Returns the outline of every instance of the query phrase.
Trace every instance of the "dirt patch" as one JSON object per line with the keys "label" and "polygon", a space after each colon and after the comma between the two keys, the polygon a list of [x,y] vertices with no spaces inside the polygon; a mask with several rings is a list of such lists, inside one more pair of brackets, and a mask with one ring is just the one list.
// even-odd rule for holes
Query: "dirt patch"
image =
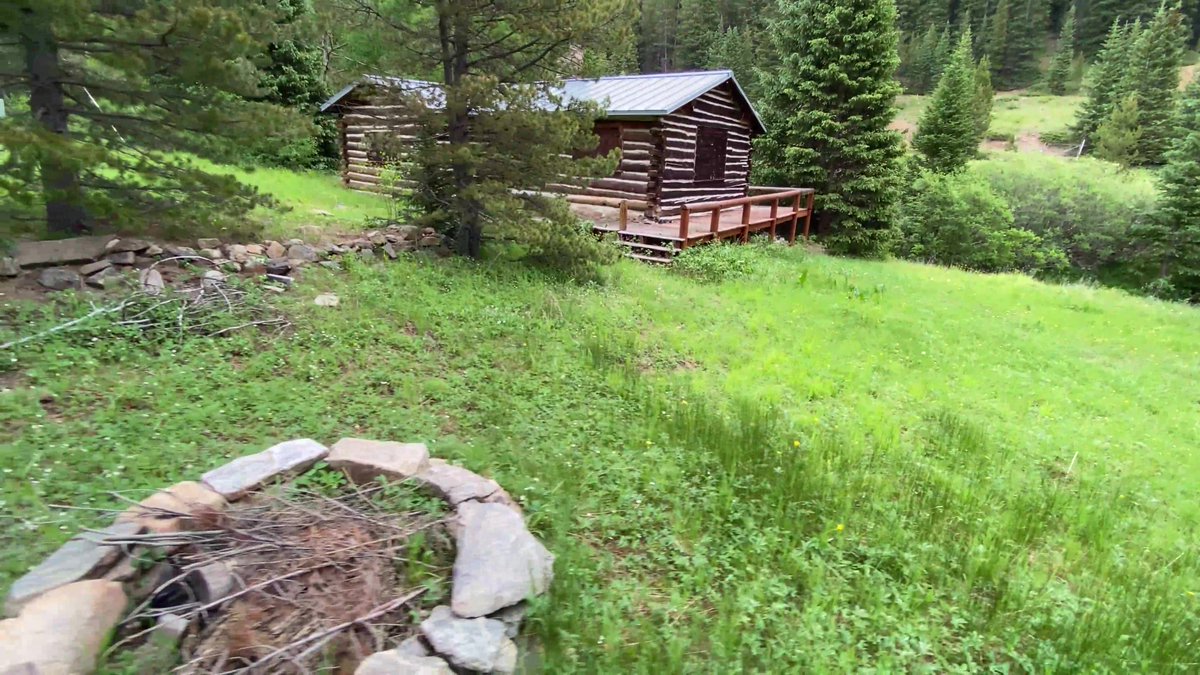
{"label": "dirt patch", "polygon": [[1043,142],[1038,134],[1032,133],[1028,133],[1019,135],[1012,146],[1006,141],[998,141],[994,140],[986,141],[981,145],[981,150],[997,152],[1010,151],[1015,148],[1015,151],[1025,153],[1036,153],[1054,156],[1070,156],[1074,153],[1068,148],[1052,146]]}

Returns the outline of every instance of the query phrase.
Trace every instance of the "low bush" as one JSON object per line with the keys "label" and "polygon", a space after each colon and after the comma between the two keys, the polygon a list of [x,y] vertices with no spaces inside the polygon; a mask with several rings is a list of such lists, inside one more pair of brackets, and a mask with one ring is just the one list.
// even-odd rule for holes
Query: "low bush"
{"label": "low bush", "polygon": [[723,242],[695,247],[686,249],[676,256],[672,265],[673,270],[684,275],[706,282],[717,282],[749,275],[755,270],[757,259],[761,254],[761,249],[772,244],[757,244],[753,246],[745,246]]}
{"label": "low bush", "polygon": [[1014,227],[1013,216],[1006,203],[978,178],[965,174],[946,176],[924,174],[914,182],[912,199],[903,210],[899,254],[910,259],[986,272],[1020,271],[1035,274],[1055,274],[1067,268],[1066,258],[1060,251],[1036,234]]}
{"label": "low bush", "polygon": [[1137,265],[1138,244],[1132,233],[1153,211],[1158,195],[1149,172],[1124,170],[1113,164],[1090,158],[1072,159],[1026,153],[994,155],[986,161],[974,162],[968,172],[987,185],[1011,211],[1013,227],[1033,233],[1064,252],[1071,267],[1089,277],[1131,288],[1138,288],[1145,282]]}

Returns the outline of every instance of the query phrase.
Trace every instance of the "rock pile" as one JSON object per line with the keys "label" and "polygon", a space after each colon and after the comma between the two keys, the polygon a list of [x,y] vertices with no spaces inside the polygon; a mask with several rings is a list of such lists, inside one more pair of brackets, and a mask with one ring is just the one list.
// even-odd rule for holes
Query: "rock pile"
{"label": "rock pile", "polygon": [[390,225],[383,229],[369,231],[359,236],[341,238],[337,241],[317,244],[297,239],[246,244],[224,242],[215,238],[197,238],[195,247],[173,244],[158,244],[138,238],[83,237],[61,240],[17,243],[14,256],[0,258],[0,277],[19,277],[29,269],[41,287],[54,291],[85,288],[105,289],[128,273],[146,270],[167,262],[203,264],[209,267],[209,272],[264,277],[289,287],[299,268],[313,264],[340,271],[339,256],[354,255],[364,260],[395,259],[402,253],[424,251],[439,255],[448,254],[442,239],[433,229],[406,225]]}
{"label": "rock pile", "polygon": [[[311,439],[291,440],[234,460],[203,475],[200,482],[184,482],[160,492],[123,512],[108,529],[75,537],[12,586],[4,610],[13,618],[0,622],[0,672],[92,673],[100,650],[131,602],[139,603],[168,581],[158,569],[141,570],[132,563],[133,548],[148,546],[146,532],[168,536],[153,541],[165,546],[171,534],[196,529],[220,516],[229,502],[244,498],[271,482],[296,477],[322,459],[357,483],[373,482],[380,476],[417,483],[455,508],[456,557],[453,565],[450,606],[437,606],[420,624],[420,633],[363,660],[355,675],[407,673],[449,674],[457,672],[514,673],[520,656],[515,639],[525,614],[525,599],[544,593],[552,581],[554,556],[526,529],[520,508],[496,482],[429,456],[426,445],[343,438],[330,449]],[[201,601],[217,606],[238,588],[229,569],[195,570],[205,591]],[[155,630],[177,640],[195,627],[177,615],[164,614]]]}

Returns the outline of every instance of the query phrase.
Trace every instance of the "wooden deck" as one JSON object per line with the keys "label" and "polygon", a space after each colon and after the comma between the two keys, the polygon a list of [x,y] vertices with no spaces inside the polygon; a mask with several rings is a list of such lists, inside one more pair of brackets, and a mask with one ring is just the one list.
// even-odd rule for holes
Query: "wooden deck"
{"label": "wooden deck", "polygon": [[630,257],[650,262],[667,263],[680,251],[695,245],[723,240],[747,242],[752,234],[762,232],[773,238],[782,237],[793,245],[799,233],[807,240],[811,221],[814,191],[810,189],[752,188],[765,194],[720,201],[686,205],[678,216],[662,220],[654,220],[641,217],[630,218],[628,209],[621,209],[617,221],[594,219],[594,231],[598,233],[615,233]]}

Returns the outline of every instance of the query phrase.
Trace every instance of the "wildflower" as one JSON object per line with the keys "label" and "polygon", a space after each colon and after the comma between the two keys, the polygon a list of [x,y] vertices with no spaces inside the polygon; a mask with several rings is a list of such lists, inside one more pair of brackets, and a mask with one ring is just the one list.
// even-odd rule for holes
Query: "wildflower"
{"label": "wildflower", "polygon": [[840,523],[836,525],[836,532],[840,532],[844,531],[844,524]]}
{"label": "wildflower", "polygon": [[800,441],[798,440],[793,440],[793,447],[798,448],[800,447]]}
{"label": "wildflower", "polygon": [[680,402],[680,404],[685,406],[689,404],[688,403],[687,400],[683,399],[681,399]]}

